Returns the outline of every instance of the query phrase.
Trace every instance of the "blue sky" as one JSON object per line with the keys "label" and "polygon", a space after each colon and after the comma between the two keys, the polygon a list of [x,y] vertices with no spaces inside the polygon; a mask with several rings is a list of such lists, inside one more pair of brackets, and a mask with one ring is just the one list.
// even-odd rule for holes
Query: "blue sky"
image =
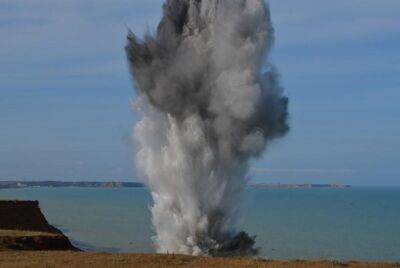
{"label": "blue sky", "polygon": [[[0,180],[17,179],[135,179],[130,142],[131,129],[136,117],[129,105],[131,99],[135,97],[125,62],[124,48],[127,26],[137,33],[154,30],[160,17],[162,0],[74,0],[66,1],[44,0],[0,0]],[[276,32],[276,43],[271,58],[281,72],[283,84],[291,102],[290,106],[292,131],[287,137],[273,144],[262,159],[253,162],[250,176],[254,181],[292,183],[346,183],[360,185],[400,185],[400,105],[400,0],[341,0],[331,1],[303,0],[293,1],[271,0],[270,5]]]}

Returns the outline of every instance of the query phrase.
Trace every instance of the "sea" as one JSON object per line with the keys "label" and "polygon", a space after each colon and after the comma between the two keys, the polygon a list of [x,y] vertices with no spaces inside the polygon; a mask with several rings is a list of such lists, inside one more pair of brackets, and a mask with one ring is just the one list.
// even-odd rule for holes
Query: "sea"
{"label": "sea", "polygon": [[[321,259],[377,261],[400,261],[400,187],[361,187],[339,188],[283,189],[250,188],[246,190],[242,206],[241,228],[256,237],[257,245],[260,249],[260,256],[272,259]],[[89,251],[112,252],[155,252],[152,238],[155,234],[151,224],[150,208],[152,203],[151,196],[147,188],[41,188],[9,189],[0,189],[0,199],[39,200],[41,208],[49,222],[63,231],[73,242],[76,246]]]}

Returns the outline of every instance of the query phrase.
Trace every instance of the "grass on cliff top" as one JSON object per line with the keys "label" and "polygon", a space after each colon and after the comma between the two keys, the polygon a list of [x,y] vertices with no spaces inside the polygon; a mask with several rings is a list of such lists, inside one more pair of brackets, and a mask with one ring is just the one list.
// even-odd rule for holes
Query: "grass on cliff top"
{"label": "grass on cliff top", "polygon": [[178,255],[142,254],[120,254],[98,253],[81,253],[65,251],[64,252],[58,251],[54,252],[42,251],[35,252],[31,251],[5,251],[0,253],[0,267],[84,267],[147,267],[151,268],[156,267],[189,267],[193,268],[198,267],[264,267],[269,268],[286,267],[290,268],[315,267],[321,268],[344,267],[359,268],[363,267],[370,268],[383,268],[400,267],[400,264],[392,263],[370,263],[350,262],[326,261],[304,261],[300,260],[292,261],[257,260],[253,259],[237,258],[219,258],[197,257]]}
{"label": "grass on cliff top", "polygon": [[25,237],[44,236],[56,236],[59,234],[43,232],[33,231],[15,230],[1,230],[0,228],[0,237]]}

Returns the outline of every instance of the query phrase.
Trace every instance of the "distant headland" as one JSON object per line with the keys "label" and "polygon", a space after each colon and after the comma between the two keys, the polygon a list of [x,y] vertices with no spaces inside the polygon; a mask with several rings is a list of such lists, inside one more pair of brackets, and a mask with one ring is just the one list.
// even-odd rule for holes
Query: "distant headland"
{"label": "distant headland", "polygon": [[250,187],[259,188],[276,188],[288,189],[295,188],[306,188],[304,189],[313,188],[348,188],[352,187],[350,185],[336,184],[289,184],[271,183],[260,183],[256,184],[249,184]]}
{"label": "distant headland", "polygon": [[[0,189],[14,189],[23,188],[46,187],[52,187],[56,188],[67,187],[99,188],[139,188],[146,187],[145,184],[138,182],[129,182],[107,181],[103,182],[89,181],[26,181],[0,181]],[[250,183],[248,186],[252,188],[285,189],[298,189],[321,188],[347,188],[351,187],[350,185],[334,184],[291,184],[269,183]]]}

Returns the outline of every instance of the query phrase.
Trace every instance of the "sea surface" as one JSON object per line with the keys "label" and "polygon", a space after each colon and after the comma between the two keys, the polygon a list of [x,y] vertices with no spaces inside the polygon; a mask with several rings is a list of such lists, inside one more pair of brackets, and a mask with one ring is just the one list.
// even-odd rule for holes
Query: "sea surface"
{"label": "sea surface", "polygon": [[[400,261],[400,188],[370,187],[353,187],[342,189],[265,189],[247,188],[243,204],[242,229],[257,236],[257,245],[261,248],[262,257],[278,259],[322,259],[385,261]],[[76,245],[87,250],[114,252],[154,252],[151,236],[154,236],[149,209],[151,205],[151,196],[146,188],[127,188],[113,189],[91,188],[30,188],[28,189],[0,189],[0,199],[20,199],[39,200],[41,207],[49,222],[64,231]]]}

